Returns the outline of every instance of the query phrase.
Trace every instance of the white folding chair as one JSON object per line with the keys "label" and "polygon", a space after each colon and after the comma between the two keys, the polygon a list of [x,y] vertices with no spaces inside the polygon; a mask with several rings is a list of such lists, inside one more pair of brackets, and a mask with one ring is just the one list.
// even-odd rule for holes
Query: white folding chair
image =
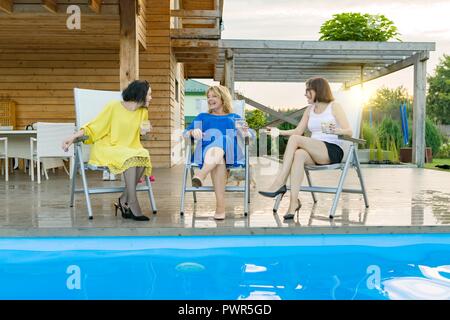
{"label": "white folding chair", "polygon": [[[305,165],[305,174],[309,186],[302,186],[300,191],[311,192],[314,203],[318,202],[315,193],[331,193],[335,194],[328,218],[333,219],[341,193],[354,193],[363,195],[366,208],[368,208],[369,204],[359,160],[357,153],[358,144],[366,142],[359,138],[362,114],[362,103],[356,98],[350,97],[350,93],[340,91],[334,95],[336,100],[343,108],[345,112],[353,133],[352,137],[338,136],[339,139],[343,141],[344,156],[341,163],[326,165]],[[325,171],[328,170],[342,170],[337,187],[333,187],[313,186],[310,171]],[[355,189],[343,188],[344,182],[350,167],[356,169],[361,189]],[[278,195],[272,212],[277,213],[282,196]],[[290,186],[286,189],[290,190]]]}
{"label": "white folding chair", "polygon": [[0,159],[4,159],[4,169],[2,168],[2,175],[3,173],[3,169],[5,173],[5,181],[8,181],[9,179],[9,167],[8,148],[8,138],[6,137],[1,137],[0,140],[0,142],[3,142],[3,150],[2,152],[0,148]]}
{"label": "white folding chair", "polygon": [[[90,198],[90,194],[98,194],[123,192],[126,186],[117,187],[95,188],[89,188],[85,170],[103,171],[108,170],[108,167],[88,165],[90,145],[82,143],[87,139],[85,137],[75,141],[75,155],[74,168],[72,176],[70,206],[73,207],[75,193],[79,193],[84,192],[87,206],[89,219],[93,219],[93,213]],[[81,89],[75,88],[74,93],[76,117],[76,127],[78,131],[81,126],[93,119],[105,106],[109,102],[113,100],[122,100],[121,92],[117,91],[105,91]],[[157,214],[157,209],[150,180],[149,177],[145,176],[146,186],[137,187],[136,191],[147,191],[148,193],[153,213]],[[83,189],[76,189],[76,174],[79,168],[83,184]]]}
{"label": "white folding chair", "polygon": [[74,133],[75,127],[74,123],[49,123],[40,122],[36,123],[37,138],[30,137],[30,160],[31,158],[30,168],[31,180],[34,181],[34,161],[36,161],[37,171],[37,181],[39,185],[41,182],[41,160],[42,162],[43,170],[47,180],[48,178],[47,169],[62,166],[70,176],[65,167],[62,159],[69,159],[72,166],[75,151],[72,145],[66,153],[61,147],[61,137],[66,137],[71,135]]}
{"label": "white folding chair", "polygon": [[[195,204],[197,201],[196,192],[214,192],[214,186],[191,187],[187,187],[187,179],[190,172],[191,179],[194,177],[194,169],[200,166],[196,163],[192,161],[192,156],[195,149],[196,143],[201,143],[201,140],[196,141],[191,137],[185,137],[185,164],[183,176],[180,210],[180,215],[184,215],[185,196],[186,192],[192,192]],[[244,215],[247,216],[249,211],[250,195],[249,163],[249,144],[250,138],[246,137],[243,142],[238,140],[238,148],[244,143],[244,163],[240,169],[245,171],[244,186],[225,186],[225,192],[244,192]],[[245,100],[233,100],[233,112],[239,115],[245,120]],[[197,99],[196,104],[196,109],[197,113],[208,112],[207,99]]]}

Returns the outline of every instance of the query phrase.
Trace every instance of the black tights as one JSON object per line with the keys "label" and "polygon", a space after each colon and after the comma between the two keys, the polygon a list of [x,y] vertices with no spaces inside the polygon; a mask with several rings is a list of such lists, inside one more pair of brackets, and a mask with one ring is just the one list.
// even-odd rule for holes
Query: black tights
{"label": "black tights", "polygon": [[123,172],[125,183],[126,187],[122,194],[120,198],[121,203],[129,207],[135,216],[139,216],[143,214],[139,204],[137,197],[136,188],[139,181],[145,169],[144,167],[131,167]]}

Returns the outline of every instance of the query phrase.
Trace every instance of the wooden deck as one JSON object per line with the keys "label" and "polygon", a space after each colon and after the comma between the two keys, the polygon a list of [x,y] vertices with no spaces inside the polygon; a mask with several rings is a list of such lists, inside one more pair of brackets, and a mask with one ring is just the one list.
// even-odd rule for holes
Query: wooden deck
{"label": "wooden deck", "polygon": [[[91,196],[95,219],[89,221],[83,194],[77,194],[74,208],[69,208],[69,178],[63,171],[49,174],[50,180],[43,180],[41,185],[31,182],[26,174],[17,170],[6,184],[0,175],[0,236],[68,236],[91,235],[194,235],[221,234],[284,234],[309,233],[382,233],[450,232],[450,187],[448,173],[425,169],[409,168],[363,168],[370,206],[367,210],[360,195],[346,194],[341,197],[334,221],[327,218],[332,199],[332,194],[318,194],[319,201],[315,206],[309,193],[299,193],[304,206],[294,221],[286,222],[282,217],[287,209],[288,201],[285,196],[276,215],[272,211],[274,200],[260,196],[257,192],[258,188],[263,188],[272,180],[271,176],[262,175],[260,167],[255,165],[257,187],[252,189],[251,196],[250,214],[246,217],[243,213],[243,194],[227,193],[227,218],[223,221],[215,221],[213,217],[215,200],[212,193],[198,194],[198,204],[194,204],[191,193],[186,196],[185,216],[179,216],[182,166],[169,169],[162,168],[154,170],[155,181],[153,185],[158,208],[156,216],[151,213],[149,200],[145,193],[140,193],[139,198],[145,214],[152,218],[147,222],[131,221],[114,216],[112,204],[117,195],[111,194]],[[312,175],[314,182],[330,186],[336,184],[338,171],[330,173],[318,172]],[[88,177],[91,185],[116,185],[122,182],[102,182],[100,172],[91,172]],[[349,173],[345,186],[356,186],[356,172]]]}

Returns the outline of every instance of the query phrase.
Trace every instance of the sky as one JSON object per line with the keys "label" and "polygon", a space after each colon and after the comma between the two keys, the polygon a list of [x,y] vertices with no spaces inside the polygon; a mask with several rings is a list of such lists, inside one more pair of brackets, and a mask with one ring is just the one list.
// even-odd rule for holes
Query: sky
{"label": "sky", "polygon": [[[427,64],[427,74],[434,74],[435,67],[444,53],[450,54],[450,0],[385,0],[367,1],[345,0],[316,0],[312,1],[298,0],[224,0],[224,9],[223,16],[224,28],[221,39],[297,40],[318,40],[320,27],[324,22],[332,18],[333,14],[345,12],[356,12],[374,14],[382,14],[394,22],[400,34],[400,39],[405,42],[436,42],[436,51],[430,52],[430,58]],[[303,94],[304,90],[304,83],[271,83],[235,82],[235,88],[250,98],[276,109],[281,108],[293,108],[306,105],[306,99]],[[402,85],[412,94],[413,90],[413,66],[390,75],[368,82],[365,86],[366,100],[378,88],[384,86],[395,88]],[[211,80],[201,79],[200,81],[209,85],[215,82]],[[341,84],[332,84],[333,90],[338,90]]]}

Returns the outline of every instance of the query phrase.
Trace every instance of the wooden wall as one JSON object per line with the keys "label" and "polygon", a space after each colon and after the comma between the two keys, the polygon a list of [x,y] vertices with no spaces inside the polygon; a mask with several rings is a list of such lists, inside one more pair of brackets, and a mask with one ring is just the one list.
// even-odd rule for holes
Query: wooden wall
{"label": "wooden wall", "polygon": [[119,65],[118,50],[79,50],[13,49],[0,49],[0,97],[11,98],[17,102],[16,117],[16,124],[19,129],[33,122],[41,121],[46,122],[70,122],[75,120],[73,96],[73,88],[77,87],[90,89],[113,90],[118,90],[118,69]]}
{"label": "wooden wall", "polygon": [[150,141],[145,141],[144,146],[149,149],[152,157],[152,162],[155,167],[169,167],[171,164],[170,141],[170,135],[171,129],[170,125],[171,117],[170,98],[171,94],[170,87],[170,70],[171,66],[170,61],[170,0],[147,0],[147,48],[146,52],[140,54],[140,78],[148,80],[152,86],[153,98],[149,111],[149,118],[153,125],[154,130]]}
{"label": "wooden wall", "polygon": [[[104,90],[119,90],[119,17],[110,15],[105,18],[101,16],[92,16],[82,18],[82,30],[74,33],[78,36],[75,40],[67,36],[68,31],[65,27],[65,16],[41,14],[30,20],[20,20],[20,15],[0,16],[0,27],[8,25],[8,19],[21,27],[7,29],[9,33],[17,32],[16,37],[39,26],[45,37],[30,43],[7,44],[4,39],[11,37],[0,33],[0,97],[7,97],[17,101],[17,125],[22,128],[27,124],[38,121],[59,122],[71,122],[75,120],[73,93],[74,87]],[[170,46],[170,0],[146,0],[145,18],[147,25],[146,33],[138,33],[146,38],[147,49],[140,48],[140,79],[147,79],[152,86],[153,98],[149,110],[149,116],[154,128],[151,139],[142,143],[149,149],[154,167],[168,167],[173,164],[171,134],[174,129],[175,74],[173,68],[177,65]],[[180,82],[180,90],[184,91],[184,81],[182,76]],[[52,33],[57,35],[64,34],[53,39]],[[98,43],[94,39],[105,39]],[[179,102],[183,103],[182,93]],[[93,36],[94,41],[88,40]]]}

